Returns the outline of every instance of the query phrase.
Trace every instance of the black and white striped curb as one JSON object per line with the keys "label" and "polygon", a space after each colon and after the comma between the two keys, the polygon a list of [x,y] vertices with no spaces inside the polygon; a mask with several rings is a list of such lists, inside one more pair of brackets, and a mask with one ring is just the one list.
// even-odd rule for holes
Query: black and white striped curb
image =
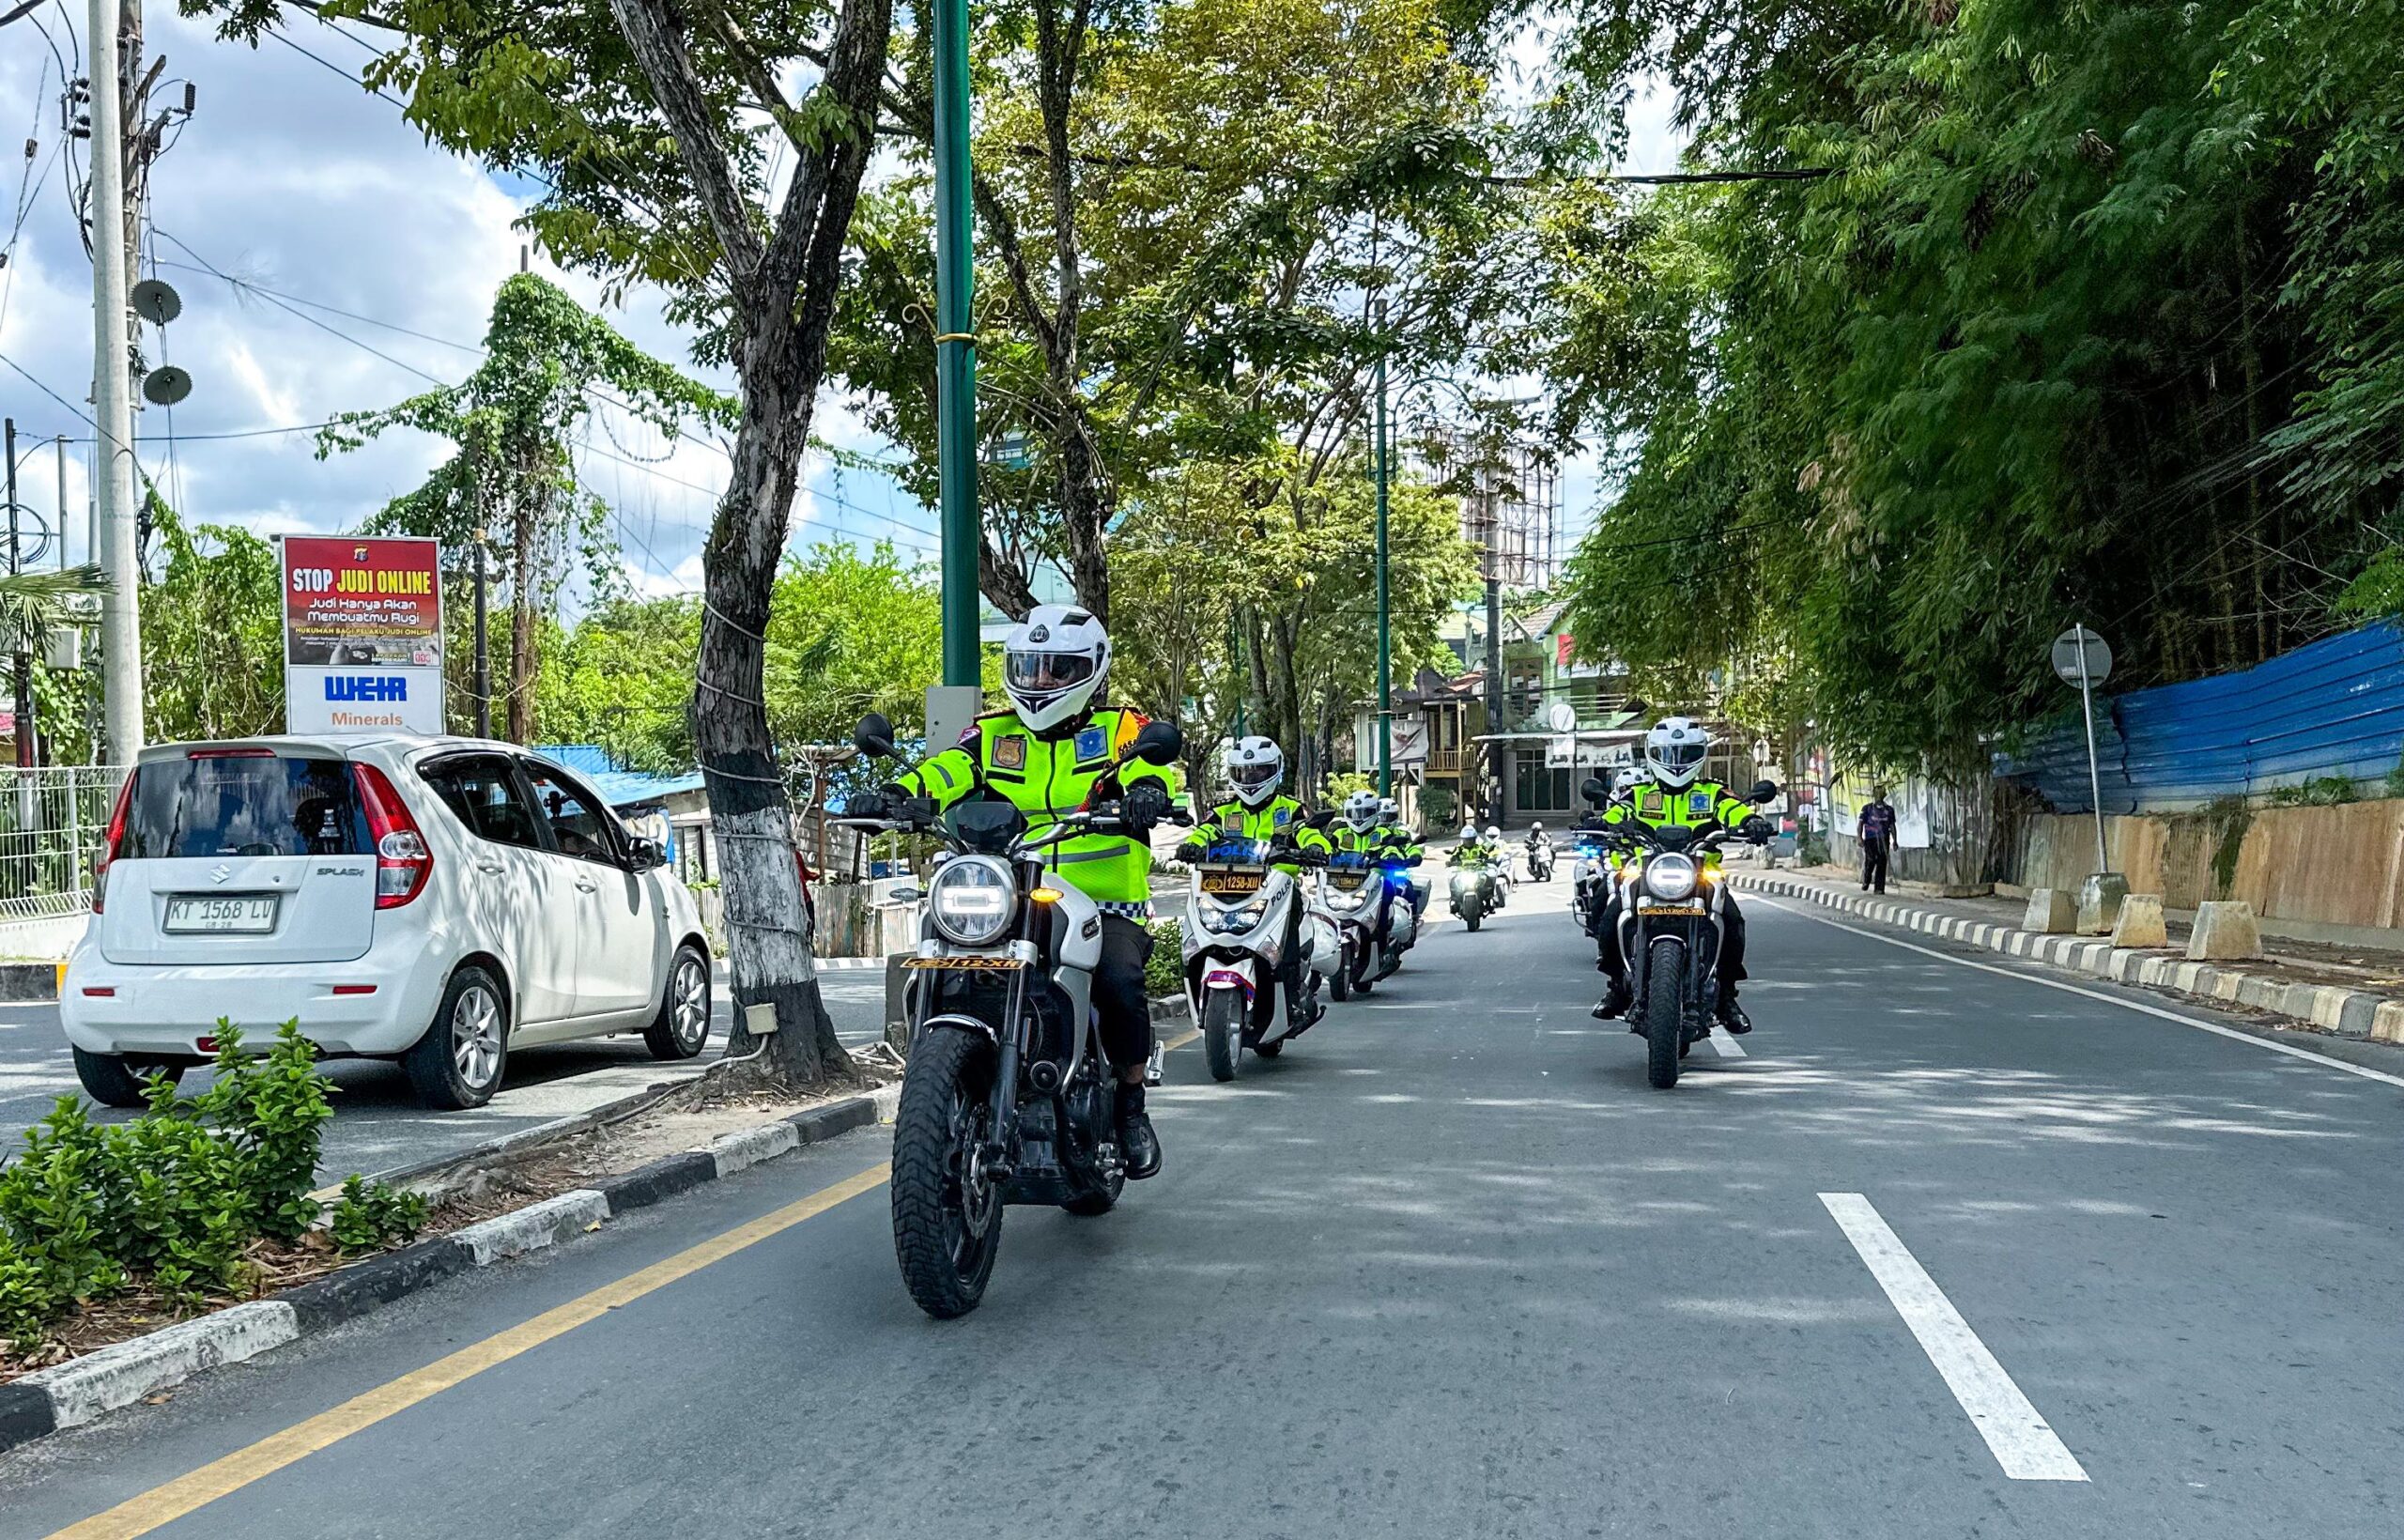
{"label": "black and white striped curb", "polygon": [[239,1305],[111,1346],[0,1386],[0,1452],[99,1417],[222,1364],[240,1362],[362,1316],[463,1271],[558,1244],[640,1208],[858,1128],[891,1119],[901,1089],[896,1086],[851,1096],[719,1137],[709,1144],[444,1235],[376,1255],[268,1300]]}
{"label": "black and white striped curb", "polygon": [[1808,878],[1740,871],[1734,878],[1740,889],[1804,900],[1867,918],[2123,983],[2164,989],[2203,1000],[2242,1005],[2382,1043],[2404,1043],[2404,1001],[2365,991],[2288,980],[2194,961],[2163,951],[2115,947],[2107,939],[2034,932],[1965,916],[1952,916],[1879,896],[1848,893]]}

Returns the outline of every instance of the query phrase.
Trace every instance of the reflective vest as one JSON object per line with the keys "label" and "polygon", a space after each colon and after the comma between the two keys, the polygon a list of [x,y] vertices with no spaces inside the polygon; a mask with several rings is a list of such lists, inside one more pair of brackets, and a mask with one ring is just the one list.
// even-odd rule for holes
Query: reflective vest
{"label": "reflective vest", "polygon": [[[1133,710],[1102,706],[1073,729],[1039,736],[1010,710],[983,715],[957,747],[933,756],[893,783],[908,794],[927,797],[945,809],[979,789],[1010,801],[1027,815],[1030,834],[1047,828],[1061,814],[1082,808],[1103,776],[1120,765],[1122,757],[1148,718]],[[1089,897],[1121,913],[1148,914],[1151,855],[1148,845],[1123,835],[1086,833],[1062,840],[1043,851],[1045,864]],[[1150,779],[1173,795],[1177,783],[1171,769],[1128,759],[1119,777],[1121,787]]]}
{"label": "reflective vest", "polygon": [[[1699,781],[1685,789],[1670,789],[1649,782],[1639,784],[1625,800],[1615,804],[1602,815],[1604,824],[1614,826],[1632,821],[1654,826],[1696,827],[1724,826],[1734,831],[1756,810],[1750,803],[1732,793],[1722,782]],[[1720,859],[1716,851],[1705,859],[1713,865]]]}
{"label": "reflective vest", "polygon": [[[1206,839],[1215,835],[1262,840],[1270,839],[1281,831],[1288,831],[1298,848],[1329,849],[1325,837],[1303,823],[1305,813],[1301,802],[1289,796],[1277,795],[1258,808],[1251,808],[1233,797],[1212,808],[1194,833],[1196,839]],[[1279,862],[1273,869],[1298,877],[1301,870],[1298,863]]]}

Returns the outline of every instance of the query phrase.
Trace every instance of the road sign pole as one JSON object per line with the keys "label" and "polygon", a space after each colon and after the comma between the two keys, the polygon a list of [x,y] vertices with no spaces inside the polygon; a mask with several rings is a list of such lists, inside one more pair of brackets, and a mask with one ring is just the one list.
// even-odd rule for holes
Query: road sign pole
{"label": "road sign pole", "polygon": [[2092,706],[2092,685],[2088,667],[2086,628],[2081,624],[2074,627],[2077,644],[2078,674],[2090,778],[2090,792],[2098,858],[2096,870],[2100,873],[2110,871],[2104,818],[2100,791],[2100,772]]}

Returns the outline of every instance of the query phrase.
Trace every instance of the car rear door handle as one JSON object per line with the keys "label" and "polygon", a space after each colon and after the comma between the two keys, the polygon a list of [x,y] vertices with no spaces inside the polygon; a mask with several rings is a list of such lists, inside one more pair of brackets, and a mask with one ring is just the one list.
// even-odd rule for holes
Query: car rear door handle
{"label": "car rear door handle", "polygon": [[598,891],[598,884],[588,878],[578,877],[576,882],[576,886],[579,891],[587,893],[593,893]]}
{"label": "car rear door handle", "polygon": [[499,862],[479,860],[475,864],[478,870],[489,875],[503,875],[507,870],[505,865]]}

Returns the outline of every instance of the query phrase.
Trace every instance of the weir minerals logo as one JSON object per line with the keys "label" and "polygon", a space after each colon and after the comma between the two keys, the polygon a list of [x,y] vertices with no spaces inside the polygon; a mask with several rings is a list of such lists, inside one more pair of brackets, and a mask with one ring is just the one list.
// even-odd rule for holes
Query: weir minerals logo
{"label": "weir minerals logo", "polygon": [[324,698],[331,702],[405,702],[408,700],[408,681],[405,676],[344,675],[336,674],[324,679]]}

